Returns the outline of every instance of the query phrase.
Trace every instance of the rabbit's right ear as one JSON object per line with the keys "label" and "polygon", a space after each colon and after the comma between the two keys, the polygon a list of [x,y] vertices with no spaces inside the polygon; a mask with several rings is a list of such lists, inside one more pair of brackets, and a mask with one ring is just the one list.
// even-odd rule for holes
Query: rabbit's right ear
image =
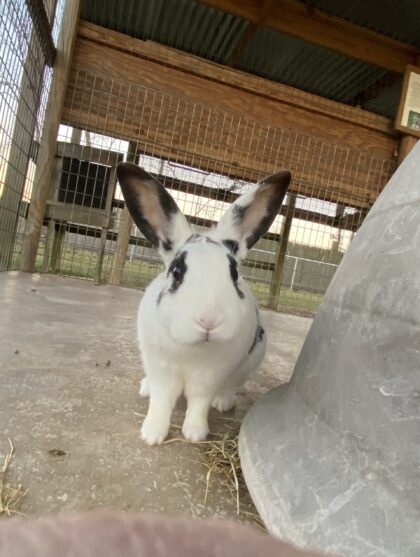
{"label": "rabbit's right ear", "polygon": [[221,218],[213,234],[226,245],[238,259],[243,259],[248,251],[256,242],[262,236],[267,232],[279,211],[291,180],[291,173],[287,170],[282,170],[263,179],[251,190],[238,198]]}
{"label": "rabbit's right ear", "polygon": [[191,228],[172,197],[163,186],[143,169],[131,163],[124,162],[117,165],[117,175],[127,207],[135,223],[144,235],[158,250],[163,260],[167,263],[171,261],[176,251],[188,238],[192,233]]}

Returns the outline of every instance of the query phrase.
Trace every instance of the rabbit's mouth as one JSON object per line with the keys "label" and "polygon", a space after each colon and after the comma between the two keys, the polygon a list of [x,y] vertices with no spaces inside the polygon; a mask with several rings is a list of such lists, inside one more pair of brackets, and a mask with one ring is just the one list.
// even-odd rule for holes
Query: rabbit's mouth
{"label": "rabbit's mouth", "polygon": [[220,336],[217,332],[209,331],[203,333],[199,342],[204,344],[213,343],[219,343],[224,341],[225,339]]}
{"label": "rabbit's mouth", "polygon": [[213,344],[222,343],[230,341],[232,337],[224,326],[218,326],[211,329],[205,329],[201,327],[193,327],[185,330],[173,327],[170,328],[170,337],[179,345],[194,345],[197,347],[209,347]]}
{"label": "rabbit's mouth", "polygon": [[199,337],[197,340],[200,344],[202,342],[206,343],[211,341],[212,340],[212,336],[211,331],[202,331],[204,332],[200,332]]}

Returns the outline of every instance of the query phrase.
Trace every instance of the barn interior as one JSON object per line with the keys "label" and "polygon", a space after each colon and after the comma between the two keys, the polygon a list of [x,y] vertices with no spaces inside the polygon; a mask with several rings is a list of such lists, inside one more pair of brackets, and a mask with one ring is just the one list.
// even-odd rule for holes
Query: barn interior
{"label": "barn interior", "polygon": [[[383,188],[417,142],[418,133],[406,133],[395,127],[408,68],[420,67],[420,14],[416,0],[355,2],[323,0],[4,0],[0,16],[0,175],[0,322],[1,356],[0,369],[0,455],[7,455],[10,438],[16,450],[9,477],[12,486],[21,484],[26,493],[14,510],[32,516],[100,507],[235,518],[256,524],[261,522],[244,483],[233,493],[207,466],[200,447],[176,441],[148,453],[137,432],[147,406],[137,395],[141,366],[136,345],[135,318],[140,292],[164,269],[156,251],[133,224],[116,177],[117,163],[128,160],[142,166],[168,189],[191,224],[200,232],[213,227],[231,203],[265,176],[285,167],[293,176],[286,200],[269,231],[250,251],[240,269],[262,307],[271,330],[268,356],[259,373],[242,389],[238,411],[224,417],[212,411],[212,429],[226,434],[262,394],[289,379],[307,332],[338,267]],[[174,415],[173,440],[184,408],[182,400]]]}

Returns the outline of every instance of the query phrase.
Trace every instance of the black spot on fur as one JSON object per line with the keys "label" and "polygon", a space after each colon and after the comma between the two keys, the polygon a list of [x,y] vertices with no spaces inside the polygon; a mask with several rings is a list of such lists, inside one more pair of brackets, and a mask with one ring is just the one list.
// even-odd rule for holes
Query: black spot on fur
{"label": "black spot on fur", "polygon": [[255,348],[258,343],[262,341],[264,336],[265,332],[263,328],[260,323],[258,323],[256,329],[253,341],[251,346],[247,354],[251,354]]}
{"label": "black spot on fur", "polygon": [[184,251],[177,254],[170,264],[168,269],[167,276],[172,276],[172,283],[169,289],[169,293],[175,293],[181,285],[183,281],[185,274],[187,270],[186,259],[187,253]]}
{"label": "black spot on fur", "polygon": [[150,225],[149,221],[145,218],[141,209],[137,205],[131,204],[127,203],[132,217],[137,226],[141,231],[147,240],[155,247],[159,247],[159,239],[157,235],[154,227]]}
{"label": "black spot on fur", "polygon": [[173,215],[177,213],[179,210],[172,196],[168,193],[166,189],[162,184],[152,177],[149,179],[153,180],[156,185],[158,193],[159,201],[165,215],[169,219],[171,219]]}
{"label": "black spot on fur", "polygon": [[163,290],[159,293],[156,304],[159,305],[165,293],[165,290]]}
{"label": "black spot on fur", "polygon": [[238,284],[238,279],[239,277],[237,267],[237,261],[229,254],[227,255],[229,262],[231,278],[237,292],[238,296],[242,299],[244,298],[244,293],[239,289]]}
{"label": "black spot on fur", "polygon": [[225,239],[227,240],[223,240],[223,243],[228,249],[232,254],[232,255],[236,255],[239,249],[239,244],[237,241],[229,239]]}
{"label": "black spot on fur", "polygon": [[[133,219],[137,226],[148,240],[156,247],[159,247],[159,238],[155,229],[151,224],[143,209],[143,205],[144,197],[153,195],[153,190],[157,194],[160,205],[167,219],[171,220],[175,214],[179,211],[175,201],[167,191],[163,185],[143,169],[133,164],[124,162],[117,165],[117,175],[124,197],[126,204]],[[142,182],[148,186],[144,188],[135,187],[136,182]]]}
{"label": "black spot on fur", "polygon": [[167,251],[171,251],[172,249],[172,241],[169,239],[165,240],[167,241],[161,241],[161,245],[164,250]]}
{"label": "black spot on fur", "polygon": [[[250,249],[256,242],[267,231],[270,226],[272,221],[275,217],[278,211],[276,206],[273,211],[269,204],[267,208],[268,213],[261,219],[258,225],[250,234],[247,238],[246,241],[247,248]],[[237,224],[239,224],[243,221],[248,210],[252,204],[245,206],[234,206],[234,218]]]}
{"label": "black spot on fur", "polygon": [[249,249],[256,243],[259,238],[263,236],[270,226],[277,213],[276,211],[270,211],[265,217],[261,219],[258,225],[252,232],[250,236],[246,239],[247,248]]}
{"label": "black spot on fur", "polygon": [[[233,214],[233,218],[236,225],[240,226],[246,217],[249,210],[258,210],[260,214],[256,216],[259,218],[258,225],[252,230],[244,231],[248,235],[246,239],[247,248],[250,249],[257,241],[261,237],[266,233],[279,211],[288,188],[291,178],[290,172],[286,171],[282,171],[267,177],[261,183],[262,187],[258,188],[255,192],[253,200],[246,206],[234,205]],[[259,197],[259,203],[255,204],[256,197]]]}
{"label": "black spot on fur", "polygon": [[250,205],[244,206],[238,205],[234,205],[233,208],[233,216],[234,220],[238,223],[242,222]]}

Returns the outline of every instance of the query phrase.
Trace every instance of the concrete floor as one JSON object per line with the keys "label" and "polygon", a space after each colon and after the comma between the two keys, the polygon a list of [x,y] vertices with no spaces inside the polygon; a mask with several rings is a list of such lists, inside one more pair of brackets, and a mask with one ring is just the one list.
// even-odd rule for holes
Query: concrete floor
{"label": "concrete floor", "polygon": [[[138,384],[141,373],[136,340],[135,321],[140,292],[134,290],[108,286],[97,286],[85,280],[43,275],[12,273],[0,273],[0,461],[8,450],[7,436],[13,440],[16,452],[8,480],[20,483],[29,490],[19,509],[28,515],[37,516],[58,512],[102,508],[236,518],[236,506],[227,489],[213,479],[207,505],[204,501],[206,468],[200,461],[200,446],[177,442],[149,449],[139,438],[139,428],[142,418],[135,413],[146,413],[147,401],[138,397]],[[264,366],[245,386],[240,397],[239,416],[264,392],[289,378],[312,320],[306,318],[266,312],[270,343]],[[212,409],[209,429],[215,431],[224,430],[223,415]],[[182,425],[184,404],[180,400],[171,422]],[[248,494],[243,493],[244,501],[251,506]]]}

